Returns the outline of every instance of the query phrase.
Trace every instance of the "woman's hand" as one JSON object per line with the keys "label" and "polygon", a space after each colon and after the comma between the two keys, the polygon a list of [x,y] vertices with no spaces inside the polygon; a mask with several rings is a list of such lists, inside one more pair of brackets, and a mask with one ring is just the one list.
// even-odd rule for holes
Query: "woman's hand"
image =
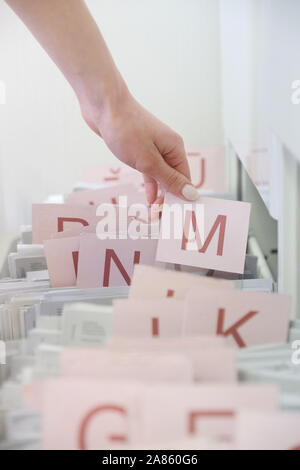
{"label": "woman's hand", "polygon": [[102,99],[98,106],[88,100],[83,100],[81,106],[83,117],[91,128],[103,138],[107,145],[117,158],[126,164],[143,173],[147,198],[150,205],[156,201],[158,193],[158,182],[165,191],[169,191],[176,195],[188,200],[196,200],[199,192],[190,184],[190,174],[183,141],[181,137],[140,105],[130,94],[124,84],[124,89],[117,99],[104,105]]}
{"label": "woman's hand", "polygon": [[89,125],[97,134],[101,135],[108,146],[118,159],[143,173],[145,180],[146,192],[149,203],[153,203],[157,196],[158,182],[164,189],[188,200],[195,200],[198,196],[196,189],[191,185],[188,165],[182,139],[178,135],[143,108],[130,94],[115,64],[104,40],[84,1],[83,0],[6,0],[35,36],[66,77],[78,97],[83,116]]}

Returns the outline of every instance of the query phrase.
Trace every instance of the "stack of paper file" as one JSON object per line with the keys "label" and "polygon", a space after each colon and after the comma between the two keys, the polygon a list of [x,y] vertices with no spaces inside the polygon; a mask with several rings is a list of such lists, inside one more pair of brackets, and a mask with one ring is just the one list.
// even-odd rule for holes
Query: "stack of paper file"
{"label": "stack of paper file", "polygon": [[[86,298],[92,302],[73,302],[80,293],[75,290],[72,303],[72,289],[42,292],[38,304],[51,294],[65,297],[68,301],[62,312],[54,311],[50,315],[37,314],[35,327],[30,330],[26,339],[7,343],[6,375],[2,377],[1,406],[3,448],[126,448],[231,449],[249,447],[258,445],[255,435],[244,436],[244,426],[248,427],[248,416],[256,416],[256,429],[260,429],[261,421],[276,420],[279,428],[282,422],[292,423],[291,434],[288,441],[285,433],[275,439],[277,448],[292,448],[298,445],[293,439],[299,435],[299,416],[295,413],[297,390],[288,386],[282,373],[278,380],[265,373],[285,364],[288,369],[293,351],[288,343],[284,343],[288,330],[289,320],[282,310],[286,326],[278,328],[272,324],[274,309],[280,298],[279,294],[257,293],[235,290],[230,281],[219,281],[189,274],[137,265],[128,299],[114,301],[114,306],[102,304],[94,289],[86,293]],[[269,315],[265,309],[247,329],[245,325],[229,334],[215,334],[204,321],[202,331],[197,331],[197,321],[190,331],[188,327],[195,306],[198,317],[207,314],[209,292],[216,295],[244,298],[246,302],[257,297],[269,302],[272,308]],[[261,330],[269,345],[238,348],[240,340],[256,343],[257,329]],[[274,440],[273,430],[271,425],[261,436],[259,445],[266,448],[272,447]],[[77,428],[79,419],[91,419],[91,430],[85,433]],[[200,298],[205,295],[205,310],[194,301],[195,297]],[[264,383],[249,385],[238,384],[238,378],[243,381],[258,381]],[[173,292],[172,298],[163,296],[168,285]],[[293,409],[293,413],[278,411],[280,406]],[[274,346],[271,339],[278,340],[281,334],[281,344]],[[62,426],[62,416],[68,416],[67,425]],[[265,384],[274,381],[281,387]],[[270,315],[270,324],[262,326]],[[117,433],[118,438],[112,437],[111,432]]]}
{"label": "stack of paper file", "polygon": [[[289,320],[290,298],[277,292],[272,279],[257,279],[255,257],[246,254],[250,206],[228,197],[220,199],[225,190],[222,161],[223,149],[207,148],[189,156],[195,184],[199,187],[200,200],[186,208],[185,203],[168,194],[156,217],[148,211],[131,212],[120,203],[120,198],[125,195],[130,205],[144,206],[145,199],[140,176],[125,167],[88,169],[73,193],[63,198],[56,197],[33,207],[32,234],[30,226],[22,227],[17,251],[9,255],[10,278],[0,282],[0,449],[295,449],[300,447],[299,353],[300,325]],[[171,229],[168,239],[163,237],[169,208],[175,205],[182,210],[184,222],[190,223],[188,233],[183,231],[177,239]],[[98,210],[101,203],[116,216],[116,225],[105,231]]]}

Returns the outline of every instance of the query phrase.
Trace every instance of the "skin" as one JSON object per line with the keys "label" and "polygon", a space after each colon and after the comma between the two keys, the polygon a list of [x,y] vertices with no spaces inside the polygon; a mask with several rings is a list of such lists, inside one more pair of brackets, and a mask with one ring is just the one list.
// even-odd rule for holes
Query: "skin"
{"label": "skin", "polygon": [[78,99],[83,117],[91,129],[102,138],[117,158],[131,167],[143,173],[147,198],[150,204],[162,202],[158,197],[158,183],[165,190],[185,199],[196,199],[195,193],[182,195],[182,189],[190,184],[190,174],[182,138],[139,104],[133,97],[116,66],[100,31],[83,0],[5,0],[26,25],[62,72],[72,87]]}

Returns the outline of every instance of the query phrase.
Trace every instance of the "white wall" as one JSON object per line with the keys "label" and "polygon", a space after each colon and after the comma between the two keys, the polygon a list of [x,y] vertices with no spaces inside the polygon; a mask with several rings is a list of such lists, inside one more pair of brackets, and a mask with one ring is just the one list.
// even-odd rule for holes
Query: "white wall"
{"label": "white wall", "polygon": [[299,26],[300,4],[299,0],[220,0],[220,17],[222,96],[225,139],[231,142],[235,150],[244,164],[270,210],[271,215],[278,218],[278,209],[280,198],[278,178],[282,178],[282,173],[277,164],[277,158],[271,146],[274,137],[289,150],[294,158],[300,160],[300,135],[299,131],[300,115],[300,103],[292,104],[292,83],[300,79],[300,31]]}
{"label": "white wall", "polygon": [[300,29],[299,25],[300,13],[300,4],[299,0],[265,0],[266,6],[268,13],[268,21],[267,25],[268,33],[268,58],[267,63],[269,83],[269,112],[270,126],[273,132],[279,139],[289,150],[294,157],[300,162],[300,102],[293,103],[291,98],[293,93],[292,84],[295,81],[300,81]]}
{"label": "white wall", "polygon": [[[6,105],[0,105],[0,196],[2,217],[1,230],[15,231],[21,223],[29,223],[31,218],[31,202],[41,202],[49,193],[69,191],[75,181],[79,179],[82,167],[108,161],[112,157],[101,140],[93,134],[81,119],[77,103],[71,90],[55,66],[19,20],[2,1],[0,7],[0,79],[6,83]],[[142,103],[179,132],[190,146],[217,144],[223,143],[220,120],[219,23],[218,0],[88,0],[88,4],[131,90]]]}
{"label": "white wall", "polygon": [[[230,142],[265,201],[271,216],[278,220],[278,290],[292,296],[292,315],[300,317],[300,210],[300,103],[292,103],[292,83],[300,78],[300,31],[299,27],[300,7],[300,0],[220,0],[220,17],[222,96],[225,140]],[[259,221],[259,213],[256,208],[256,233],[266,233],[266,220]],[[273,238],[270,231],[270,235],[260,242],[263,249],[272,248]]]}
{"label": "white wall", "polygon": [[231,143],[250,175],[267,205],[269,200],[269,191],[270,179],[269,170],[270,156],[268,152],[268,145],[269,125],[267,103],[269,85],[267,75],[266,59],[267,55],[266,46],[267,41],[266,20],[267,13],[264,0],[220,0],[220,11],[221,61],[223,116],[225,139]]}

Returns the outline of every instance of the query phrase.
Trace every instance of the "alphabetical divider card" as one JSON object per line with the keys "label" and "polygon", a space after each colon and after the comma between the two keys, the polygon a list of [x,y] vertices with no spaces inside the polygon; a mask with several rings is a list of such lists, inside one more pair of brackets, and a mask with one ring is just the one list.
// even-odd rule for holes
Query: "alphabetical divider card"
{"label": "alphabetical divider card", "polygon": [[244,268],[251,206],[249,203],[219,199],[208,197],[201,197],[193,203],[186,202],[167,192],[163,207],[161,223],[160,238],[158,243],[157,256],[158,261],[188,265],[201,268],[205,268],[234,273],[244,273]]}
{"label": "alphabetical divider card", "polygon": [[272,412],[268,411],[253,412],[253,410],[242,410],[237,417],[237,435],[236,448],[239,450],[300,450],[300,413],[277,411]]}
{"label": "alphabetical divider card", "polygon": [[102,240],[98,238],[96,234],[87,234],[80,237],[79,259],[78,264],[77,287],[82,288],[112,287],[115,286],[130,286],[134,265],[141,263],[150,265],[155,263],[155,256],[157,245],[157,240],[147,239],[139,239],[135,240],[129,239],[115,239]]}
{"label": "alphabetical divider card", "polygon": [[82,449],[106,449],[113,445],[149,442],[168,442],[173,439],[202,436],[230,441],[236,437],[236,415],[242,409],[273,411],[277,409],[279,404],[279,391],[273,386],[226,384],[146,384],[131,381],[106,381],[88,377],[65,377],[44,382],[43,391],[43,449]]}
{"label": "alphabetical divider card", "polygon": [[106,203],[117,204],[119,196],[127,196],[132,193],[139,194],[130,184],[122,184],[94,190],[77,191],[73,192],[66,196],[65,203],[75,205],[83,205],[87,206],[89,205],[96,206],[102,203]]}
{"label": "alphabetical divider card", "polygon": [[[51,287],[64,287],[75,286],[77,277],[80,242],[81,236],[85,236],[89,233],[96,234],[96,229],[99,234],[99,225],[90,225],[85,227],[76,227],[80,233],[76,236],[69,236],[72,234],[72,230],[67,230],[54,234],[50,240],[44,240],[44,247]],[[119,229],[118,225],[111,234],[100,232],[105,236],[115,239],[123,236]],[[144,225],[146,233],[149,227],[143,224]]]}
{"label": "alphabetical divider card", "polygon": [[183,300],[190,288],[204,286],[217,288],[234,289],[234,283],[230,281],[218,280],[207,277],[203,277],[178,271],[165,270],[154,266],[145,266],[140,264],[135,266],[129,294],[130,299],[140,298],[147,299],[163,299],[167,297],[179,300]]}
{"label": "alphabetical divider card", "polygon": [[141,337],[175,337],[182,336],[183,332],[184,302],[173,299],[148,300],[140,299],[118,299],[113,301],[114,321],[114,336]]}
{"label": "alphabetical divider card", "polygon": [[225,148],[221,146],[209,146],[205,147],[202,147],[196,150],[187,151],[187,157],[193,184],[199,191],[203,192],[224,193],[225,189]]}
{"label": "alphabetical divider card", "polygon": [[114,335],[107,343],[107,347],[114,350],[131,352],[140,351],[155,351],[159,350],[171,352],[182,351],[186,353],[190,351],[196,351],[205,348],[224,348],[229,345],[228,339],[222,336],[215,336],[207,335],[195,336],[165,337],[163,338],[159,337],[153,338],[126,336],[119,337]]}
{"label": "alphabetical divider card", "polygon": [[158,238],[159,226],[158,222],[150,224],[149,221],[147,205],[139,203],[121,206],[109,203],[104,203],[98,206],[89,205],[91,206],[60,204],[34,204],[32,207],[32,216],[33,244],[41,244],[46,240],[54,238],[62,238],[66,235],[68,237],[76,236],[88,232],[107,233],[117,234],[119,238],[129,236],[133,239],[151,237],[153,239]]}
{"label": "alphabetical divider card", "polygon": [[70,236],[78,235],[83,227],[90,225],[96,225],[100,218],[96,216],[96,208],[92,206],[85,206],[62,204],[32,204],[32,222],[33,244],[43,244],[44,240],[50,239],[56,234],[68,230]]}
{"label": "alphabetical divider card", "polygon": [[219,384],[205,384],[187,385],[181,384],[171,385],[151,385],[146,389],[143,410],[144,421],[143,425],[145,441],[155,440],[159,442],[188,437],[204,436],[228,441],[234,439],[236,435],[236,417],[239,410],[245,408],[253,410],[268,410],[273,411],[277,409],[279,404],[279,392],[275,386],[267,385]]}
{"label": "alphabetical divider card", "polygon": [[97,206],[100,204],[128,205],[128,209],[134,204],[143,204],[146,209],[148,205],[144,189],[138,190],[135,186],[128,184],[122,184],[120,185],[116,185],[105,188],[82,191],[75,191],[65,197],[65,203],[74,205],[93,206]]}
{"label": "alphabetical divider card", "polygon": [[219,336],[179,337],[154,337],[150,338],[137,336],[138,337],[118,337],[114,336],[109,341],[107,345],[109,349],[122,352],[161,352],[170,354],[179,353],[187,357],[192,364],[193,368],[193,377],[194,381],[209,382],[235,382],[237,378],[236,348],[229,346],[226,338]]}
{"label": "alphabetical divider card", "polygon": [[232,343],[240,348],[257,345],[286,342],[288,333],[289,319],[290,299],[287,295],[268,293],[206,288],[192,289],[188,293],[185,304],[185,319],[184,334],[189,335],[209,334],[222,335],[229,338]]}
{"label": "alphabetical divider card", "polygon": [[44,385],[43,414],[43,431],[42,446],[44,450],[93,450],[109,448],[113,444],[123,444],[138,441],[140,432],[140,424],[138,420],[140,402],[143,386],[134,383],[114,381],[108,382],[101,380],[81,377],[73,378],[69,377],[45,381]]}
{"label": "alphabetical divider card", "polygon": [[78,376],[85,377],[98,378],[104,380],[112,380],[116,379],[123,380],[137,380],[145,382],[192,382],[193,374],[192,363],[184,354],[163,352],[131,352],[95,349],[71,349],[67,348],[62,351],[61,358],[61,375],[72,377]]}
{"label": "alphabetical divider card", "polygon": [[106,186],[125,184],[131,183],[136,185],[137,187],[141,187],[143,184],[143,177],[141,173],[125,164],[118,162],[118,165],[89,167],[85,168],[81,179],[85,182],[95,184]]}
{"label": "alphabetical divider card", "polygon": [[44,241],[44,245],[47,264],[51,287],[57,287],[74,286],[76,285],[76,281],[80,240],[79,236],[75,237],[61,238],[46,240]]}

